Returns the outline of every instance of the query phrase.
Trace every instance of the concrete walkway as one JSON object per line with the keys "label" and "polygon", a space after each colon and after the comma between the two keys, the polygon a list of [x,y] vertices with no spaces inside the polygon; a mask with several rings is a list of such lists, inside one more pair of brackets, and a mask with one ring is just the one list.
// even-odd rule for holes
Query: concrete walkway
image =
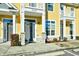
{"label": "concrete walkway", "polygon": [[[79,47],[79,43],[78,45],[79,41],[69,41],[67,42],[60,42],[50,43],[44,44],[46,43],[31,43],[24,46],[15,46],[11,47],[10,44],[10,42],[0,44],[0,55],[11,55],[9,56],[14,55],[27,55],[25,56],[30,55],[32,55],[41,54],[49,52],[54,52],[54,51],[66,49],[75,48]],[[75,43],[76,43],[76,44],[75,45]]]}

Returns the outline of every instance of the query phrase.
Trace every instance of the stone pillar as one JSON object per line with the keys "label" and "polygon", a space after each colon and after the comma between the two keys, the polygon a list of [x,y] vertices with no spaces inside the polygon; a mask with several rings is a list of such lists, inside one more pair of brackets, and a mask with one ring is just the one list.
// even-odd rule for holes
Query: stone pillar
{"label": "stone pillar", "polygon": [[66,19],[63,19],[63,37],[66,37]]}
{"label": "stone pillar", "polygon": [[73,24],[73,40],[77,39],[76,38],[76,24],[74,19]]}
{"label": "stone pillar", "polygon": [[21,25],[21,33],[20,37],[21,41],[21,45],[25,45],[25,39],[24,26],[24,3],[21,3],[21,10],[20,15],[21,19],[20,17]]}
{"label": "stone pillar", "polygon": [[16,15],[13,15],[13,34],[16,34]]}
{"label": "stone pillar", "polygon": [[44,43],[46,38],[46,34],[45,27],[46,27],[45,24],[45,3],[43,4],[43,8],[42,19],[42,39]]}

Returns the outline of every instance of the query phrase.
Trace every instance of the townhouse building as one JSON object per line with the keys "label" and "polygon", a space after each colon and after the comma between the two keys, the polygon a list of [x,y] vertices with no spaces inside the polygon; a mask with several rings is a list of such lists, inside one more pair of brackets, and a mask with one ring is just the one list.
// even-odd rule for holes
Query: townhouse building
{"label": "townhouse building", "polygon": [[49,40],[53,40],[53,38],[57,38],[58,41],[60,37],[61,38],[61,42],[64,38],[67,38],[67,40],[76,40],[79,36],[79,4],[67,3],[0,3],[0,39],[2,39],[4,43],[5,42],[11,40],[11,34],[19,34],[21,39],[21,42],[24,46],[25,42],[25,41],[30,42],[45,42],[46,37],[50,38],[49,39]]}

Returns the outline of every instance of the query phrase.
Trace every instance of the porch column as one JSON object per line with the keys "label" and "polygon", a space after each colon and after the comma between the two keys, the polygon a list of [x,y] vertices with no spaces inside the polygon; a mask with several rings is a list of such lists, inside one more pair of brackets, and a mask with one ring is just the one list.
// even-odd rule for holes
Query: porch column
{"label": "porch column", "polygon": [[66,37],[66,19],[63,19],[63,38]]}
{"label": "porch column", "polygon": [[46,27],[45,24],[45,3],[43,4],[43,8],[42,19],[42,39],[44,43],[46,38],[46,34],[45,27]]}
{"label": "porch column", "polygon": [[42,17],[42,32],[45,33],[45,14],[43,12]]}
{"label": "porch column", "polygon": [[13,34],[16,34],[16,15],[13,15]]}
{"label": "porch column", "polygon": [[20,34],[21,41],[21,45],[25,45],[25,39],[24,26],[24,3],[21,3],[21,10],[20,15],[21,19],[20,17],[21,25],[21,36]]}
{"label": "porch column", "polygon": [[73,40],[77,39],[76,38],[76,24],[74,19],[73,24]]}

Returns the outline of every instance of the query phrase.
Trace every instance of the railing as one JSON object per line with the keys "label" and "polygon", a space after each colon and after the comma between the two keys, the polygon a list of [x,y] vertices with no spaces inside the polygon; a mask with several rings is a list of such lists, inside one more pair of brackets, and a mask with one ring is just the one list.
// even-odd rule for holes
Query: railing
{"label": "railing", "polygon": [[63,10],[60,11],[60,16],[63,17],[64,16],[71,17],[75,17],[74,11],[66,12],[67,11],[63,12],[65,11]]}
{"label": "railing", "polygon": [[70,14],[71,17],[74,17],[75,13],[74,15],[74,11],[71,11]]}
{"label": "railing", "polygon": [[64,11],[62,9],[60,12],[60,16],[64,16]]}
{"label": "railing", "polygon": [[29,8],[38,9],[43,9],[43,3],[33,3],[36,5],[32,6],[34,5],[30,5],[26,6]]}
{"label": "railing", "polygon": [[41,13],[44,11],[44,4],[42,4],[36,3],[36,6],[35,7],[31,6],[29,6],[25,7],[25,10],[30,12],[34,12]]}

